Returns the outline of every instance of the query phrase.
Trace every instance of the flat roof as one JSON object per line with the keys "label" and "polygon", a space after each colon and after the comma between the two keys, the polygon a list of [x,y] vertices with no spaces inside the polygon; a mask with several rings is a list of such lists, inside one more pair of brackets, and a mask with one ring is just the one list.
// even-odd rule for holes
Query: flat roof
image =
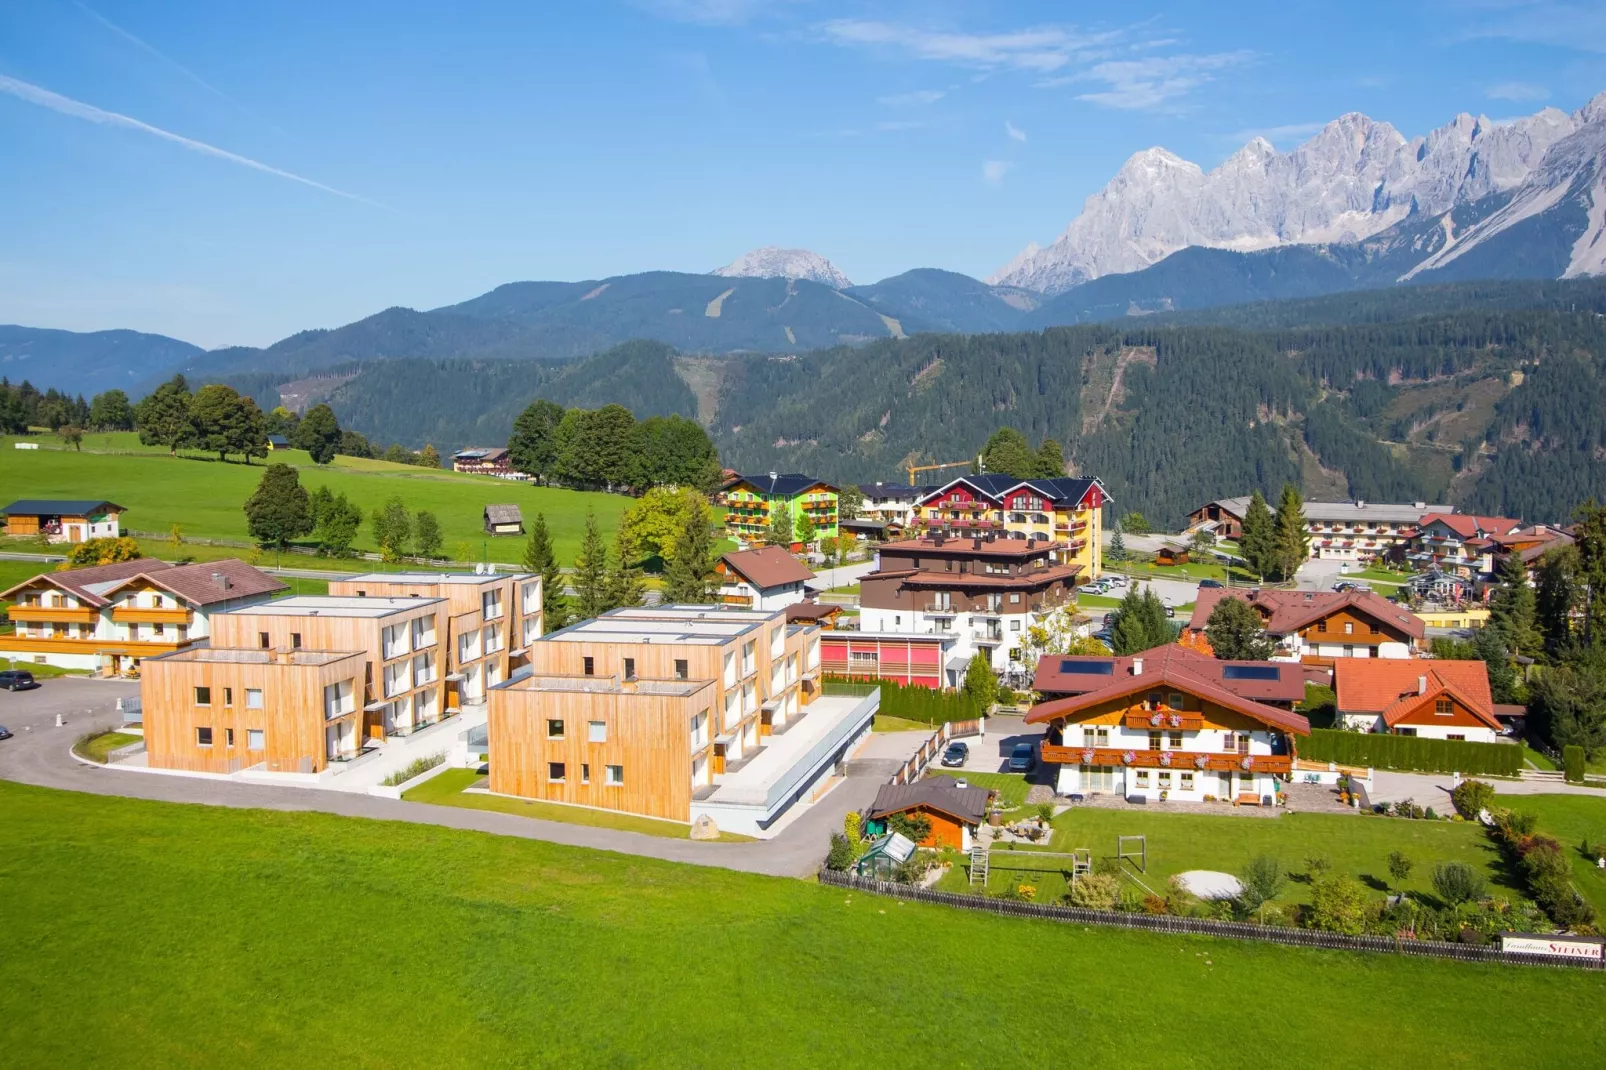
{"label": "flat roof", "polygon": [[364,652],[297,649],[271,649],[194,647],[172,653],[158,660],[213,663],[274,665],[285,666],[320,666],[350,658],[367,658]]}
{"label": "flat roof", "polygon": [[767,805],[770,791],[807,759],[818,745],[841,730],[845,722],[859,715],[865,696],[822,695],[804,708],[803,715],[788,723],[784,732],[763,738],[764,747],[739,770],[727,774],[710,795],[697,801],[710,804]]}
{"label": "flat roof", "polygon": [[226,611],[230,614],[249,615],[324,616],[362,618],[379,618],[443,602],[441,598],[394,596],[334,596],[296,595]]}
{"label": "flat roof", "polygon": [[723,645],[751,633],[768,621],[785,622],[785,609],[762,610],[720,605],[676,605],[614,609],[598,617],[581,621],[541,637],[540,642],[585,641],[624,643],[656,643],[709,646]]}
{"label": "flat roof", "polygon": [[712,680],[641,679],[625,682],[613,676],[593,676],[532,673],[523,673],[492,687],[492,690],[593,693],[605,694],[653,696],[689,696],[712,685]]}
{"label": "flat roof", "polygon": [[488,574],[432,572],[400,572],[396,573],[374,572],[353,575],[334,581],[343,583],[358,582],[419,584],[465,584],[472,585],[511,579],[534,578],[534,573],[508,571]]}

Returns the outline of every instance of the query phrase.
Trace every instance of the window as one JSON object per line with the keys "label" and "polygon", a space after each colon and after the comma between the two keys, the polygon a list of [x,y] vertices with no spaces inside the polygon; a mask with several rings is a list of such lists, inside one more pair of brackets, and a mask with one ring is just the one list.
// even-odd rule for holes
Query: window
{"label": "window", "polygon": [[225,728],[225,746],[230,747],[234,746],[234,728]]}
{"label": "window", "polygon": [[1162,790],[1169,791],[1172,785],[1172,773],[1169,771],[1160,771],[1157,776],[1158,787]]}
{"label": "window", "polygon": [[262,750],[265,746],[265,734],[264,730],[258,729],[247,729],[247,747],[251,750]]}
{"label": "window", "polygon": [[301,648],[302,644],[302,638],[301,633],[291,633],[290,637],[292,648],[297,649]]}
{"label": "window", "polygon": [[566,782],[566,767],[564,762],[548,762],[548,781],[558,783]]}
{"label": "window", "polygon": [[211,688],[208,686],[196,686],[194,689],[194,704],[200,706],[209,706],[211,703]]}
{"label": "window", "polygon": [[1142,789],[1147,789],[1150,785],[1150,771],[1141,769],[1136,771],[1136,787]]}
{"label": "window", "polygon": [[636,668],[635,659],[630,657],[622,658],[623,662],[623,678],[626,680],[632,680],[636,679]]}
{"label": "window", "polygon": [[689,665],[687,659],[674,659],[674,678],[678,680],[686,680],[689,676]]}
{"label": "window", "polygon": [[1320,633],[1325,633],[1327,630],[1327,621],[1324,619],[1317,622],[1316,630]]}
{"label": "window", "polygon": [[1147,733],[1148,737],[1148,749],[1152,751],[1157,751],[1162,749],[1162,741],[1163,733],[1158,731],[1151,731]]}
{"label": "window", "polygon": [[605,743],[607,740],[607,727],[606,722],[593,720],[588,722],[588,741],[592,743]]}
{"label": "window", "polygon": [[1098,726],[1100,727],[1083,727],[1083,746],[1107,747],[1109,742],[1108,727]]}
{"label": "window", "polygon": [[245,692],[245,705],[247,709],[263,709],[263,693],[262,689],[254,688],[247,688]]}
{"label": "window", "polygon": [[1173,692],[1168,695],[1168,705],[1170,709],[1179,711],[1184,709],[1184,703],[1183,696],[1179,693]]}
{"label": "window", "polygon": [[233,702],[233,691],[232,687],[225,687],[223,690],[223,702],[224,706],[232,706]]}
{"label": "window", "polygon": [[1401,727],[1396,729],[1396,734],[1403,736],[1416,736],[1417,732],[1415,728],[1409,727]]}
{"label": "window", "polygon": [[1015,632],[1019,632],[1021,629],[1021,623],[1018,619],[1010,621],[1010,631]]}
{"label": "window", "polygon": [[546,738],[550,740],[560,740],[565,738],[565,722],[560,719],[547,719],[547,733]]}
{"label": "window", "polygon": [[1344,634],[1349,635],[1354,634],[1354,626],[1353,622],[1346,621],[1344,624]]}
{"label": "window", "polygon": [[1158,708],[1161,703],[1161,693],[1157,692],[1152,692],[1147,695],[1145,705],[1145,709],[1152,711]]}
{"label": "window", "polygon": [[1465,734],[1447,734],[1445,738],[1450,741],[1465,741],[1466,737]]}
{"label": "window", "polygon": [[501,590],[493,590],[482,592],[482,614],[484,619],[491,620],[498,618],[502,615],[502,607]]}
{"label": "window", "polygon": [[583,674],[587,676],[593,676],[595,670],[594,659],[592,656],[583,656]]}
{"label": "window", "polygon": [[210,727],[196,727],[196,740],[197,746],[205,747],[209,747],[213,745],[213,729]]}
{"label": "window", "polygon": [[1194,790],[1194,774],[1191,772],[1182,772],[1180,775],[1180,790],[1185,791],[1190,791]]}
{"label": "window", "polygon": [[1183,733],[1179,731],[1173,731],[1169,733],[1169,746],[1173,749],[1180,749],[1183,745]]}
{"label": "window", "polygon": [[691,720],[690,731],[690,746],[694,751],[706,746],[708,739],[708,710],[697,713]]}
{"label": "window", "polygon": [[1020,600],[1020,593],[1010,593],[1010,604],[1019,604]]}
{"label": "window", "polygon": [[850,668],[856,667],[868,670],[874,670],[878,663],[878,653],[874,651],[864,651],[854,650],[849,653]]}
{"label": "window", "polygon": [[622,765],[605,765],[605,784],[612,786],[621,786],[623,783],[623,769]]}
{"label": "window", "polygon": [[259,632],[259,644],[260,648],[265,649],[269,648],[270,644],[270,636],[268,632]]}
{"label": "window", "polygon": [[1435,714],[1438,716],[1451,716],[1453,713],[1453,706],[1451,700],[1447,698],[1438,698],[1435,703]]}
{"label": "window", "polygon": [[588,763],[582,763],[581,768],[581,784],[590,784],[590,767]]}

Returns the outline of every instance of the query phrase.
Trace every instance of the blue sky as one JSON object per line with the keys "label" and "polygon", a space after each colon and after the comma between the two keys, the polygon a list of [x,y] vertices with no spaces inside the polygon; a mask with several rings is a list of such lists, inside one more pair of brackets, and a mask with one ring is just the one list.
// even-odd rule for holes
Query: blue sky
{"label": "blue sky", "polygon": [[340,325],[391,305],[434,308],[518,279],[586,279],[649,269],[707,271],[760,244],[814,248],[860,283],[926,265],[986,276],[1031,240],[1050,241],[1131,153],[1158,143],[1209,168],[1257,132],[1286,150],[1338,113],[1361,110],[1414,136],[1465,110],[1502,119],[1554,105],[1571,111],[1606,86],[1606,6],[1527,0],[1200,4],[803,0],[594,0],[588,3],[328,0],[247,5],[171,0],[8,0],[0,19],[0,321],[83,330],[130,326],[208,345],[268,343],[299,329]]}

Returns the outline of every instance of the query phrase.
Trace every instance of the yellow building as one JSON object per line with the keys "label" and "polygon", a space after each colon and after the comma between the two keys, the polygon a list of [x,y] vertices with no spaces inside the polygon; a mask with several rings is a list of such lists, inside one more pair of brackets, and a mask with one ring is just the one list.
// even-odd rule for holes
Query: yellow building
{"label": "yellow building", "polygon": [[1425,610],[1415,611],[1413,615],[1421,620],[1426,627],[1449,629],[1474,629],[1483,627],[1489,622],[1490,610],[1482,607],[1464,607],[1438,610]]}
{"label": "yellow building", "polygon": [[1102,574],[1102,508],[1111,501],[1106,490],[1097,479],[1069,478],[1019,480],[1007,475],[989,474],[960,477],[920,498],[914,507],[915,525],[925,534],[944,532],[953,537],[984,537],[988,534],[1062,543],[1055,555],[1059,563],[1081,566],[1081,576],[1090,580]]}

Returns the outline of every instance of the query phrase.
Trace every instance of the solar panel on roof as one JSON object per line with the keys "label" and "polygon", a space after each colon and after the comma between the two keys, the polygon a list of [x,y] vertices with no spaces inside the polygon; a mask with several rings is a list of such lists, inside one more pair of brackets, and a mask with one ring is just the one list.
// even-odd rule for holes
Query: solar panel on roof
{"label": "solar panel on roof", "polygon": [[1224,665],[1223,670],[1223,678],[1238,680],[1267,680],[1274,681],[1280,679],[1280,671],[1278,667],[1267,665]]}
{"label": "solar panel on roof", "polygon": [[1060,672],[1070,674],[1113,675],[1113,661],[1082,661],[1066,659],[1060,662]]}

